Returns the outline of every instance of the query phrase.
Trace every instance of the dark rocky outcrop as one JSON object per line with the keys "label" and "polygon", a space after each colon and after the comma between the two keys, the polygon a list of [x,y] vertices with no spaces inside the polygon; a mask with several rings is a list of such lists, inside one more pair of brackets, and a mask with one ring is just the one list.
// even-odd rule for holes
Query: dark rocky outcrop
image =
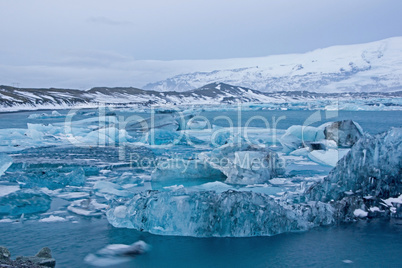
{"label": "dark rocky outcrop", "polygon": [[57,261],[52,257],[50,249],[46,247],[42,248],[35,256],[20,256],[13,260],[11,259],[11,255],[7,248],[3,247],[0,247],[0,268],[38,268],[42,268],[55,267]]}

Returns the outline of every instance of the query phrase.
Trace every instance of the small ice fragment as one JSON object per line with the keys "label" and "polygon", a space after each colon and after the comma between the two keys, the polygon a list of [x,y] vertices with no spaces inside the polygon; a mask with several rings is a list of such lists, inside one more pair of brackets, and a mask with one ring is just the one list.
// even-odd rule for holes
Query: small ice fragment
{"label": "small ice fragment", "polygon": [[45,218],[38,221],[40,222],[62,222],[66,221],[66,219],[62,217],[58,216],[54,216],[53,215],[49,216],[48,218]]}
{"label": "small ice fragment", "polygon": [[368,214],[369,213],[361,209],[356,209],[354,212],[354,216],[357,217],[358,217],[362,218],[367,217]]}

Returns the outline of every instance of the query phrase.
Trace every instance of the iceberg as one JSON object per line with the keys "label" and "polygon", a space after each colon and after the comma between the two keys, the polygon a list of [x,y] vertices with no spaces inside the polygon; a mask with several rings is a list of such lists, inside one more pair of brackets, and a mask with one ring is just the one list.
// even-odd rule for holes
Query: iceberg
{"label": "iceberg", "polygon": [[150,246],[141,240],[136,242],[131,245],[119,244],[114,244],[108,245],[104,248],[96,252],[96,254],[88,254],[84,260],[88,263],[94,266],[104,267],[108,266],[117,265],[126,262],[130,261],[132,257],[143,254],[149,250]]}
{"label": "iceberg", "polygon": [[325,139],[335,141],[339,147],[344,148],[350,148],[363,136],[363,131],[359,124],[351,120],[344,120],[340,121],[334,122],[325,126],[324,131]]}
{"label": "iceberg", "polygon": [[304,147],[308,147],[313,150],[320,149],[324,149],[328,146],[334,149],[334,145],[330,142],[336,142],[336,147],[343,148],[351,148],[360,138],[363,134],[363,131],[359,124],[351,120],[344,120],[324,124],[318,127],[296,125],[289,127],[279,140],[285,153],[289,153],[293,151]]}
{"label": "iceberg", "polygon": [[96,216],[100,216],[104,214],[106,209],[108,208],[108,205],[103,204],[99,203],[94,199],[86,198],[88,199],[82,199],[73,201],[67,208],[69,211],[82,216],[88,216],[86,217]]}
{"label": "iceberg", "polygon": [[49,196],[41,192],[29,189],[23,189],[9,194],[4,196],[0,196],[0,215],[5,214],[13,216],[16,216],[24,214],[32,214],[46,211],[50,208],[51,200]]}
{"label": "iceberg", "polygon": [[[349,153],[338,162],[336,166],[323,181],[313,184],[306,192],[306,197],[310,200],[317,200],[325,202],[336,201],[335,205],[339,218],[346,220],[353,218],[354,211],[363,207],[367,208],[374,206],[381,207],[388,206],[381,200],[399,196],[402,191],[402,128],[393,128],[387,132],[372,136],[366,134],[350,149]],[[369,216],[373,215],[369,210],[368,212]]]}
{"label": "iceberg", "polygon": [[22,173],[16,172],[10,176],[9,180],[18,182],[24,188],[42,187],[46,187],[52,190],[62,188],[66,186],[82,186],[86,183],[85,170],[81,167],[60,167],[56,168],[37,168],[27,169]]}
{"label": "iceberg", "polygon": [[125,197],[133,195],[134,194],[126,190],[119,185],[111,182],[105,181],[99,181],[97,182],[96,182],[93,188],[98,192],[104,194],[108,195],[112,195],[116,196]]}
{"label": "iceberg", "polygon": [[285,172],[283,159],[279,158],[278,154],[266,148],[260,147],[255,145],[249,144],[243,140],[235,143],[229,143],[214,149],[209,153],[201,153],[198,157],[211,165],[211,167],[221,171],[227,178],[225,182],[227,183],[248,185],[249,184],[255,184],[267,182],[275,176],[283,174]]}
{"label": "iceberg", "polygon": [[184,189],[170,192],[149,191],[138,194],[123,205],[115,205],[107,211],[107,217],[112,226],[130,228],[157,234],[202,237],[235,237],[268,236],[285,232],[307,230],[316,226],[333,224],[333,214],[333,210],[330,205],[320,202],[311,202],[303,204],[291,204],[281,203],[266,195],[247,191],[238,191],[230,190],[220,193],[212,191],[198,191],[192,192]]}
{"label": "iceberg", "polygon": [[286,130],[285,134],[281,136],[279,140],[283,147],[283,151],[287,153],[302,148],[305,142],[312,142],[321,140],[326,138],[325,137],[322,127],[303,126],[299,125],[295,125],[290,127]]}

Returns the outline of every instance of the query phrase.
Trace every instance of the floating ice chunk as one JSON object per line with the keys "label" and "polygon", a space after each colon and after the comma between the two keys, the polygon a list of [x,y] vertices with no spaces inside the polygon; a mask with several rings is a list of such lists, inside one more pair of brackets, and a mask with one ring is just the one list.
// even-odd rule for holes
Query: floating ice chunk
{"label": "floating ice chunk", "polygon": [[236,184],[253,184],[266,182],[276,175],[284,173],[284,162],[276,153],[264,148],[247,144],[245,141],[240,143],[229,143],[215,149],[210,154],[201,154],[200,158],[208,162],[212,167],[221,171],[227,178],[225,182]]}
{"label": "floating ice chunk", "polygon": [[119,244],[111,244],[100,250],[95,254],[90,254],[86,256],[84,260],[88,263],[95,266],[104,267],[108,266],[117,265],[125,262],[130,261],[130,257],[134,257],[138,255],[143,254],[149,250],[150,246],[141,240],[136,242],[131,245]]}
{"label": "floating ice chunk", "polygon": [[6,155],[8,154],[0,153],[0,176],[2,176],[7,169],[12,165],[13,161],[13,160],[10,156]]}
{"label": "floating ice chunk", "polygon": [[201,191],[214,191],[220,193],[231,189],[232,190],[236,189],[227,184],[218,181],[212,182],[211,182],[196,186],[192,188]]}
{"label": "floating ice chunk", "polygon": [[144,131],[148,131],[152,129],[158,129],[170,131],[177,131],[179,128],[179,123],[173,114],[155,114],[150,117],[146,118],[138,117],[133,118],[127,123],[125,128],[129,133],[133,132]]}
{"label": "floating ice chunk", "polygon": [[44,113],[40,114],[32,114],[28,116],[28,119],[41,119],[52,118],[56,118],[63,117],[63,115],[56,111],[52,111],[51,114]]}
{"label": "floating ice chunk", "polygon": [[69,205],[67,209],[72,212],[79,215],[86,216],[98,216],[103,215],[108,207],[107,205],[98,203],[96,200],[86,199],[82,199],[80,200],[76,200],[74,201]]}
{"label": "floating ice chunk", "polygon": [[155,234],[206,237],[236,237],[274,235],[285,232],[305,230],[320,225],[327,225],[333,223],[333,210],[330,205],[319,202],[311,202],[307,204],[294,204],[290,205],[279,203],[267,195],[246,191],[227,191],[220,193],[212,191],[183,191],[166,192],[150,191],[138,194],[124,205],[127,209],[124,215],[117,213],[120,217],[116,217],[115,210],[121,206],[114,207],[107,211],[107,218],[114,227],[124,227],[147,231]]}
{"label": "floating ice chunk", "polygon": [[68,221],[64,218],[59,216],[50,215],[52,216],[50,216],[47,218],[40,219],[39,222],[47,222],[45,223],[54,222],[61,222]]}
{"label": "floating ice chunk", "polygon": [[199,180],[214,180],[212,181],[220,180],[224,180],[226,177],[221,171],[212,167],[207,162],[200,160],[167,159],[167,161],[163,161],[159,162],[157,166],[153,171],[151,175],[152,182],[160,182],[164,181],[170,183],[171,186],[172,183],[185,182]]}
{"label": "floating ice chunk", "polygon": [[68,185],[71,186],[83,186],[86,180],[85,173],[82,167],[76,167],[72,170],[69,168],[59,167],[61,168],[50,169],[46,168],[40,169],[41,168],[36,168],[32,170],[27,170],[14,179],[21,184],[23,188],[42,187],[46,187],[51,190],[62,188]]}
{"label": "floating ice chunk", "polygon": [[96,182],[93,188],[97,191],[103,194],[108,194],[117,196],[121,196],[125,197],[133,195],[133,193],[126,190],[122,187],[121,186],[111,182],[105,181],[100,181]]}
{"label": "floating ice chunk", "polygon": [[102,249],[98,251],[99,254],[104,255],[125,256],[134,256],[142,254],[149,250],[149,245],[145,243],[146,242],[140,240],[136,242],[131,245],[119,244],[115,244],[109,245]]}
{"label": "floating ice chunk", "polygon": [[77,137],[77,142],[78,140],[79,145],[98,146],[103,146],[107,145],[111,146],[115,146],[132,140],[132,138],[125,129],[119,129],[115,127],[104,127],[106,128],[101,128],[90,132],[82,137]]}
{"label": "floating ice chunk", "polygon": [[362,218],[367,217],[368,214],[369,213],[361,209],[357,209],[355,210],[354,211],[354,216],[357,217]]}
{"label": "floating ice chunk", "polygon": [[321,165],[325,165],[335,167],[338,161],[344,157],[349,151],[348,149],[342,149],[336,150],[338,149],[330,149],[328,150],[315,150],[308,153],[307,156],[313,161]]}
{"label": "floating ice chunk", "polygon": [[281,185],[286,183],[286,179],[284,178],[276,178],[269,180],[270,183],[274,185]]}
{"label": "floating ice chunk", "polygon": [[342,262],[348,264],[350,264],[354,262],[350,260],[345,259],[347,260],[343,260]]}
{"label": "floating ice chunk", "polygon": [[23,189],[0,197],[0,214],[8,214],[14,216],[25,214],[31,214],[36,213],[43,212],[47,211],[50,207],[51,200],[49,196],[43,193],[34,190],[28,189]]}
{"label": "floating ice chunk", "polygon": [[164,189],[169,190],[175,191],[181,189],[185,187],[182,185],[171,185],[173,186],[169,186],[163,187]]}
{"label": "floating ice chunk", "polygon": [[305,142],[312,142],[320,140],[325,139],[323,128],[319,127],[304,126],[298,125],[293,125],[287,129],[285,133],[279,140],[283,147],[283,151],[287,153],[293,151],[302,147]]}
{"label": "floating ice chunk", "polygon": [[67,199],[80,199],[84,198],[89,197],[89,193],[85,192],[64,192],[62,193],[57,195],[58,198]]}
{"label": "floating ice chunk", "polygon": [[187,129],[194,130],[202,130],[206,128],[207,128],[208,125],[206,121],[204,120],[192,120],[187,123]]}
{"label": "floating ice chunk", "polygon": [[331,123],[326,125],[324,129],[325,138],[328,140],[332,140],[336,142],[339,147],[344,148],[350,148],[362,137],[363,133],[362,128],[355,122],[351,120],[342,120],[344,121],[339,121]]}

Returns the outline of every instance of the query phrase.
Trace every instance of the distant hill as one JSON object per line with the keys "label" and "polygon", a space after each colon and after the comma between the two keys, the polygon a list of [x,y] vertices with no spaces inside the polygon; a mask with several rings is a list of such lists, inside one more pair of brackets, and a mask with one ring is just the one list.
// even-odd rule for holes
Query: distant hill
{"label": "distant hill", "polygon": [[214,104],[253,103],[289,103],[298,101],[337,100],[371,99],[376,98],[402,97],[402,91],[396,92],[345,93],[317,93],[306,91],[288,91],[267,93],[243,87],[235,86],[223,83],[212,83],[196,89],[184,92],[177,92],[173,91],[165,92],[152,91],[129,87],[116,88],[98,87],[85,91],[73,89],[57,89],[53,88],[45,89],[18,88],[7,86],[0,86],[0,111],[42,109],[56,109],[69,108],[78,106],[91,107],[96,106],[100,103],[119,105],[138,105],[142,106],[159,105],[186,105],[203,104],[207,105]]}
{"label": "distant hill", "polygon": [[[379,41],[362,44],[338,46],[315,50],[304,54],[291,54],[254,58],[246,58],[203,61],[203,69],[206,65],[215,66],[228,66],[228,68],[207,72],[194,72],[175,76],[162,81],[147,84],[143,89],[161,91],[177,91],[181,92],[191,90],[215,82],[220,82],[258,90],[263,92],[284,91],[308,91],[328,93],[333,92],[371,92],[380,91],[385,92],[402,90],[402,37],[395,37]],[[198,61],[194,61],[194,65],[200,64]]]}

